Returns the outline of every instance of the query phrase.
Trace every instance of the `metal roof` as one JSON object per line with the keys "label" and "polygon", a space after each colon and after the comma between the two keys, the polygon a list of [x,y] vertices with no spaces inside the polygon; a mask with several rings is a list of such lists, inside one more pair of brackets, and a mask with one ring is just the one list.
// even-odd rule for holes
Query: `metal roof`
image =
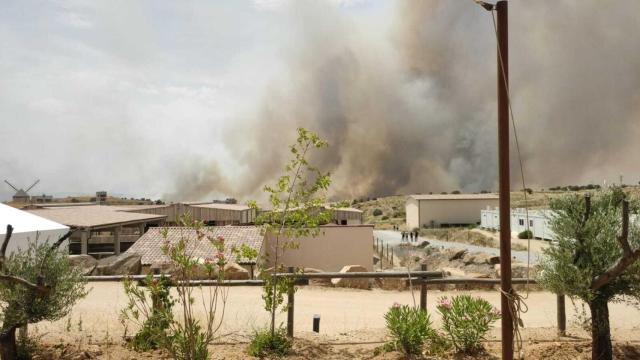
{"label": "metal roof", "polygon": [[[202,259],[213,258],[216,251],[215,247],[211,244],[207,237],[215,239],[220,235],[224,240],[224,254],[229,262],[235,262],[240,264],[249,263],[255,263],[255,259],[237,258],[231,251],[234,246],[238,247],[244,244],[260,252],[264,239],[262,232],[262,228],[258,226],[220,226],[216,227],[203,227],[205,237],[198,241],[196,235],[195,229],[186,227],[151,228],[128,249],[125,253],[136,253],[142,257],[141,261],[143,265],[148,265],[156,263],[164,263],[169,262],[169,258],[163,254],[162,248],[167,240],[170,244],[175,244],[181,239],[187,239],[187,252]],[[162,229],[167,229],[167,237],[162,236]]]}
{"label": "metal roof", "polygon": [[418,200],[495,200],[499,199],[498,194],[492,193],[485,194],[428,194],[424,195],[420,194],[414,195],[409,195],[409,197]]}
{"label": "metal roof", "polygon": [[225,210],[231,210],[242,211],[251,209],[249,206],[240,204],[215,203],[207,203],[205,204],[189,204],[190,207],[205,208]]}
{"label": "metal roof", "polygon": [[82,228],[92,228],[107,227],[121,224],[136,223],[151,221],[163,220],[167,215],[162,215],[146,214],[117,211],[107,206],[88,206],[66,207],[49,208],[27,211],[33,214],[68,226]]}

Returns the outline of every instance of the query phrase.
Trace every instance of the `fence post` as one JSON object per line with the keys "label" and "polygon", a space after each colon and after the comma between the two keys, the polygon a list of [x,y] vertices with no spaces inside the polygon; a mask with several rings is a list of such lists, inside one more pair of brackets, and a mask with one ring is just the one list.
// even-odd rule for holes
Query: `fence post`
{"label": "fence post", "polygon": [[565,295],[557,295],[557,318],[558,336],[566,336],[566,320]]}
{"label": "fence post", "polygon": [[[288,290],[287,318],[287,336],[291,338],[293,337],[294,325],[294,295],[295,277]],[[288,267],[288,273],[294,273],[294,267]]]}
{"label": "fence post", "polygon": [[391,265],[393,269],[394,263],[394,251],[392,247],[391,252]]}
{"label": "fence post", "polygon": [[[427,310],[427,286],[424,282],[425,277],[421,277],[420,294],[420,308],[425,311]],[[426,271],[427,269],[427,265],[425,264],[421,264],[421,271]]]}
{"label": "fence post", "polygon": [[389,257],[390,254],[389,249],[389,245],[387,242],[386,247],[387,260],[389,263],[390,258]]}

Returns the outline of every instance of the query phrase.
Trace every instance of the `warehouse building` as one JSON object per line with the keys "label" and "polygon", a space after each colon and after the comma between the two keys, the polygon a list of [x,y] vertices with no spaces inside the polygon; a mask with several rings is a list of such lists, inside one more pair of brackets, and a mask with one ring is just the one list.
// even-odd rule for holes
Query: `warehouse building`
{"label": "warehouse building", "polygon": [[472,224],[480,224],[480,211],[489,207],[497,207],[499,198],[497,194],[441,194],[439,195],[411,195],[407,198],[406,205],[406,224],[408,229],[421,228],[455,227],[466,226]]}
{"label": "warehouse building", "polygon": [[166,216],[166,222],[170,224],[176,224],[182,216],[189,213],[193,220],[201,221],[210,226],[239,225],[255,224],[256,211],[247,205],[222,203],[214,202],[182,202],[177,203],[164,205],[145,205],[125,207],[121,207],[123,211],[149,214],[162,215]]}
{"label": "warehouse building", "polygon": [[69,247],[70,254],[89,254],[99,258],[104,256],[117,255],[132,245],[148,228],[160,226],[164,223],[165,215],[142,214],[119,211],[122,207],[110,206],[86,205],[84,206],[62,206],[46,207],[35,210],[28,210],[29,213],[66,225],[74,231],[70,238]]}
{"label": "warehouse building", "polygon": [[[553,231],[549,228],[549,224],[552,214],[551,210],[528,210],[521,208],[511,209],[511,217],[510,224],[512,236],[516,236],[523,231],[530,230],[535,238],[540,239],[551,240],[555,239]],[[500,231],[500,217],[498,208],[486,208],[481,211],[481,228],[489,230]]]}

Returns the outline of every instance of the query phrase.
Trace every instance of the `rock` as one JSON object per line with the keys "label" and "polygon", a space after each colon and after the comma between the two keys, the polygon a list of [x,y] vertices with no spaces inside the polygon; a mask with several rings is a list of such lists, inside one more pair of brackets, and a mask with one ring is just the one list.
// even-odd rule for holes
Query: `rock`
{"label": "rock", "polygon": [[488,264],[495,265],[500,263],[500,256],[491,256],[488,260]]}
{"label": "rock", "polygon": [[149,266],[149,273],[152,274],[173,275],[177,274],[177,271],[172,263],[164,262],[157,262],[159,263],[154,263]]}
{"label": "rock", "polygon": [[[324,278],[320,279],[309,279],[309,285],[320,286],[332,286],[331,279],[325,278],[327,279]],[[320,269],[310,268],[305,268],[303,269],[304,273],[323,273],[324,271]]]}
{"label": "rock", "polygon": [[452,249],[449,251],[453,254],[450,255],[448,260],[451,261],[462,259],[464,256],[468,251],[467,249]]}
{"label": "rock", "polygon": [[142,268],[140,255],[132,253],[124,253],[117,256],[112,256],[99,260],[94,272],[95,275],[137,275],[141,273]]}
{"label": "rock", "polygon": [[380,262],[380,256],[375,254],[373,256],[373,264],[376,265]]}
{"label": "rock", "polygon": [[[515,262],[511,264],[512,278],[527,278],[527,263],[522,263]],[[529,268],[529,277],[534,278],[537,274],[538,270],[537,266],[531,265]],[[494,267],[496,275],[499,279],[501,276],[500,264],[496,264]]]}
{"label": "rock", "polygon": [[91,274],[95,269],[98,263],[96,259],[89,255],[68,255],[68,259],[70,263],[74,267],[79,268],[83,276],[91,275]]}
{"label": "rock", "polygon": [[444,267],[443,266],[442,271],[445,272],[447,277],[456,277],[454,278],[466,277],[466,272],[461,269],[448,267]]}
{"label": "rock", "polygon": [[[369,289],[369,279],[363,278],[354,279],[348,278],[337,278],[331,280],[332,284],[337,287],[344,287],[362,289]],[[360,265],[345,265],[340,271],[340,273],[361,272],[366,272],[367,270],[366,268]]]}
{"label": "rock", "polygon": [[427,241],[423,241],[418,245],[416,246],[419,248],[424,248],[428,246],[429,246],[430,243]]}
{"label": "rock", "polygon": [[376,284],[380,289],[387,290],[395,290],[400,291],[408,289],[407,278],[381,278],[376,280]]}
{"label": "rock", "polygon": [[235,263],[229,263],[224,266],[224,280],[246,280],[250,279],[250,275],[248,270],[241,266]]}

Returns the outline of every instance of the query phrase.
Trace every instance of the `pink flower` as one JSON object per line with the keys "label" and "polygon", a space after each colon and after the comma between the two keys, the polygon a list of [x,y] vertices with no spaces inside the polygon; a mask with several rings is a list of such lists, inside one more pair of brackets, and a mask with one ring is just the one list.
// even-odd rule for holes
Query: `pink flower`
{"label": "pink flower", "polygon": [[439,307],[441,307],[448,310],[449,309],[451,309],[451,303],[449,299],[445,297],[444,297],[439,300],[438,308]]}
{"label": "pink flower", "polygon": [[492,312],[493,315],[498,317],[501,316],[501,311],[495,307],[493,307]]}
{"label": "pink flower", "polygon": [[392,306],[392,308],[396,308],[395,309],[402,307],[401,306],[399,303],[395,302],[394,303]]}

